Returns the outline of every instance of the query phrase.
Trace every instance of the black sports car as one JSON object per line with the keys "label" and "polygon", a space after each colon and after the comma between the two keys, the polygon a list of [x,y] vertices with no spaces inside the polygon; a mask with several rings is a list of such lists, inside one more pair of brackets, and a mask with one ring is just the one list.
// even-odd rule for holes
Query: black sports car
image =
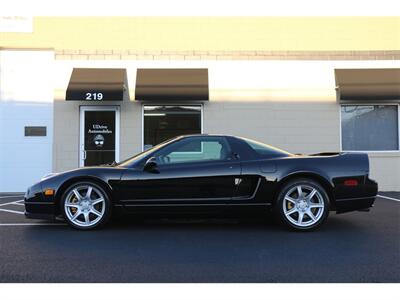
{"label": "black sports car", "polygon": [[377,192],[377,183],[369,178],[369,163],[367,153],[323,153],[311,155],[295,155],[259,142],[240,137],[217,135],[189,135],[174,138],[121,162],[105,166],[81,168],[57,174],[49,175],[28,189],[25,195],[25,215],[29,218],[52,218],[62,216],[74,228],[86,230],[96,228],[106,223],[113,212],[144,213],[165,216],[169,214],[196,214],[263,213],[272,210],[282,222],[292,228],[300,230],[310,230],[319,226],[327,219],[330,209],[340,213],[357,210],[367,210],[373,205]]}

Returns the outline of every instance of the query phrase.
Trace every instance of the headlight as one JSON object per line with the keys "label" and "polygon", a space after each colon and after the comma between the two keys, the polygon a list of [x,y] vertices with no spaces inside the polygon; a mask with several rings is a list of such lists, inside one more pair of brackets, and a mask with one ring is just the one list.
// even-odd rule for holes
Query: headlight
{"label": "headlight", "polygon": [[41,178],[41,181],[48,178],[52,177],[58,174],[59,173],[50,173],[46,175]]}

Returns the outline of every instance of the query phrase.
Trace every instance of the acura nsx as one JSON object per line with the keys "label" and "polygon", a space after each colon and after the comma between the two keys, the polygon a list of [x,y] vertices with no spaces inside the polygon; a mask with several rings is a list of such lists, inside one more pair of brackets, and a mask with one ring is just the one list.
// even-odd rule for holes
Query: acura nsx
{"label": "acura nsx", "polygon": [[105,225],[112,215],[117,212],[166,216],[173,214],[186,215],[199,213],[208,215],[238,213],[262,213],[272,212],[282,223],[290,228],[303,231],[315,229],[325,222],[330,211],[341,213],[358,210],[369,210],[373,205],[377,192],[377,183],[369,178],[369,159],[366,153],[323,153],[308,155],[293,154],[259,142],[241,137],[221,135],[201,135],[180,136],[162,143],[121,162],[93,167],[86,167],[60,173],[47,175],[39,182],[28,188],[25,197],[25,214],[27,218],[52,219],[62,216],[68,224],[77,229],[88,230]]}

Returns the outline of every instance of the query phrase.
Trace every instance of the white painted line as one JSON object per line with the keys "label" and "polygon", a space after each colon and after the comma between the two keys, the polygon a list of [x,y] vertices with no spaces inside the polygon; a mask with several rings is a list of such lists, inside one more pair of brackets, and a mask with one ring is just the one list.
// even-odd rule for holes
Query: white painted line
{"label": "white painted line", "polygon": [[16,202],[14,202],[10,204],[14,205],[25,206],[25,204]]}
{"label": "white painted line", "polygon": [[24,201],[24,199],[19,200],[13,202],[19,203]]}
{"label": "white painted line", "polygon": [[18,214],[20,214],[24,215],[24,212],[17,211],[5,209],[0,209],[0,211],[13,213]]}
{"label": "white painted line", "polygon": [[0,223],[0,226],[65,226],[68,224],[60,223]]}
{"label": "white painted line", "polygon": [[0,204],[0,208],[2,206],[10,205],[14,203],[14,201],[10,202],[8,202]]}
{"label": "white painted line", "polygon": [[395,201],[400,202],[400,199],[390,197],[384,196],[378,194],[377,196],[382,198]]}
{"label": "white painted line", "polygon": [[19,197],[23,197],[23,195],[16,195],[12,196],[0,196],[0,200],[2,198],[10,198]]}

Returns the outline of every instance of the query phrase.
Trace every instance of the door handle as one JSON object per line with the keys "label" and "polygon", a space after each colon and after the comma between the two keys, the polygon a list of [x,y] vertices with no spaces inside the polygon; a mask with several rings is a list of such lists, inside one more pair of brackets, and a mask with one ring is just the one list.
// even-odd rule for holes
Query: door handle
{"label": "door handle", "polygon": [[83,150],[83,160],[86,160],[87,154],[86,156],[86,152],[87,151]]}
{"label": "door handle", "polygon": [[232,157],[236,160],[240,159],[240,157],[238,153],[233,152],[232,155]]}
{"label": "door handle", "polygon": [[238,154],[234,152],[230,152],[232,153],[228,156],[227,160],[236,160],[240,159],[240,158],[239,154]]}

